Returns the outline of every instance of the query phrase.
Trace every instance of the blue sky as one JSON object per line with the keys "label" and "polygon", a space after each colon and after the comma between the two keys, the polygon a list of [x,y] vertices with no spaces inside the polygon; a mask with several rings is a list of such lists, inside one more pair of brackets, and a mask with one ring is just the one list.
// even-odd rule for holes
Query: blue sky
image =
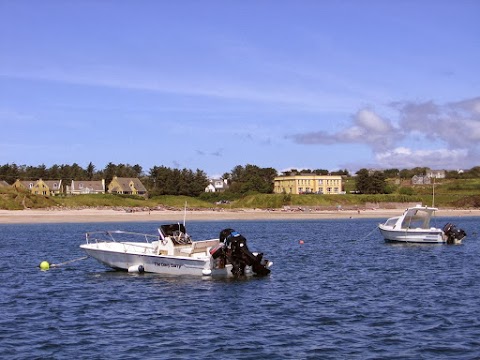
{"label": "blue sky", "polygon": [[244,0],[240,1],[68,0],[48,1],[0,0],[0,164],[12,163],[29,165],[78,164],[85,167],[91,161],[99,170],[109,162],[140,164],[146,172],[154,165],[176,168],[202,169],[211,177],[231,171],[236,165],[251,164],[278,169],[301,168],[356,171],[364,167],[381,169],[426,166],[436,169],[467,169],[480,164],[480,2],[475,0],[395,1],[280,1]]}

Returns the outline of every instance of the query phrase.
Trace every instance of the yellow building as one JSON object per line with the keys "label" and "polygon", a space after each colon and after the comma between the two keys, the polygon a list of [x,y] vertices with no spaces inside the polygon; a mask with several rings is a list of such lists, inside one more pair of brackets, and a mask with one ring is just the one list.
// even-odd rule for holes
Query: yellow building
{"label": "yellow building", "polygon": [[16,190],[20,190],[27,191],[31,192],[32,188],[35,186],[36,182],[37,181],[25,181],[18,179],[12,184],[12,187],[16,189]]}
{"label": "yellow building", "polygon": [[60,194],[62,191],[61,184],[62,180],[44,180],[40,179],[36,181],[26,181],[18,180],[12,185],[15,189],[20,190],[28,191],[32,194],[37,195],[41,195],[52,196]]}
{"label": "yellow building", "polygon": [[114,176],[112,180],[108,186],[108,193],[119,194],[142,195],[147,195],[147,190],[138,178],[126,178]]}
{"label": "yellow building", "polygon": [[326,175],[304,174],[296,174],[298,175],[286,176],[279,176],[274,178],[274,193],[301,194],[339,194],[343,193],[342,188],[342,177],[339,175]]}

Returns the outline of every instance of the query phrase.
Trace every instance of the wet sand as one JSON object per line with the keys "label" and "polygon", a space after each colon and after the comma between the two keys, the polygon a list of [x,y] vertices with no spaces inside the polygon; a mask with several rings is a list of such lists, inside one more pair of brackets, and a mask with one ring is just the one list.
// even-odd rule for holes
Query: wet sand
{"label": "wet sand", "polygon": [[[8,224],[57,223],[77,223],[100,222],[140,222],[144,221],[175,222],[183,221],[185,215],[184,211],[164,210],[140,211],[129,212],[125,210],[111,209],[81,209],[77,210],[71,209],[28,209],[19,211],[0,210],[0,224]],[[402,214],[403,209],[372,209],[352,210],[311,210],[307,211],[297,210],[291,210],[287,211],[278,209],[274,210],[243,209],[233,210],[219,210],[201,210],[187,211],[186,216],[187,221],[244,220],[295,220],[318,219],[332,219],[373,218],[384,219]],[[457,209],[442,209],[435,214],[440,217],[480,216],[480,209],[463,210]]]}

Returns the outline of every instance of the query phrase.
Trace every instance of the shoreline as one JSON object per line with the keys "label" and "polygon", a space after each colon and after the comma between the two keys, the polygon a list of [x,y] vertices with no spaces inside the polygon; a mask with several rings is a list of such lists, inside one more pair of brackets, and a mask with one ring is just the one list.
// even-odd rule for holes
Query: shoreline
{"label": "shoreline", "polygon": [[[124,210],[104,209],[28,209],[24,210],[0,210],[0,224],[28,224],[51,223],[61,223],[136,222],[147,222],[151,221],[166,222],[176,222],[183,221],[185,214],[183,210],[157,210],[128,212]],[[336,219],[386,219],[394,216],[401,215],[404,209],[382,209],[343,210],[312,210],[308,211],[294,210],[287,211],[278,209],[272,210],[245,209],[231,210],[187,210],[186,217],[187,221],[211,221],[234,220],[307,220]],[[443,209],[436,212],[437,217],[471,217],[480,216],[480,209]]]}

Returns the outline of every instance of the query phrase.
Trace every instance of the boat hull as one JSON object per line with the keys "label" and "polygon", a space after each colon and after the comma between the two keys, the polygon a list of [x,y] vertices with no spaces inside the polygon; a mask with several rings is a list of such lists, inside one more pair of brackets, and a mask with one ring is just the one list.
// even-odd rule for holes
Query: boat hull
{"label": "boat hull", "polygon": [[[153,273],[172,276],[224,277],[234,277],[231,271],[232,265],[228,264],[222,268],[214,268],[214,260],[208,256],[197,258],[160,255],[154,254],[153,249],[144,248],[143,253],[132,253],[130,247],[129,252],[125,252],[120,243],[98,243],[96,244],[85,244],[80,246],[88,255],[108,267],[117,270],[131,271]],[[249,265],[245,270],[245,275],[253,275],[252,268]]]}
{"label": "boat hull", "polygon": [[420,243],[437,244],[441,244],[446,243],[446,239],[441,229],[421,230],[410,229],[400,230],[394,230],[386,228],[379,224],[379,229],[386,242]]}

